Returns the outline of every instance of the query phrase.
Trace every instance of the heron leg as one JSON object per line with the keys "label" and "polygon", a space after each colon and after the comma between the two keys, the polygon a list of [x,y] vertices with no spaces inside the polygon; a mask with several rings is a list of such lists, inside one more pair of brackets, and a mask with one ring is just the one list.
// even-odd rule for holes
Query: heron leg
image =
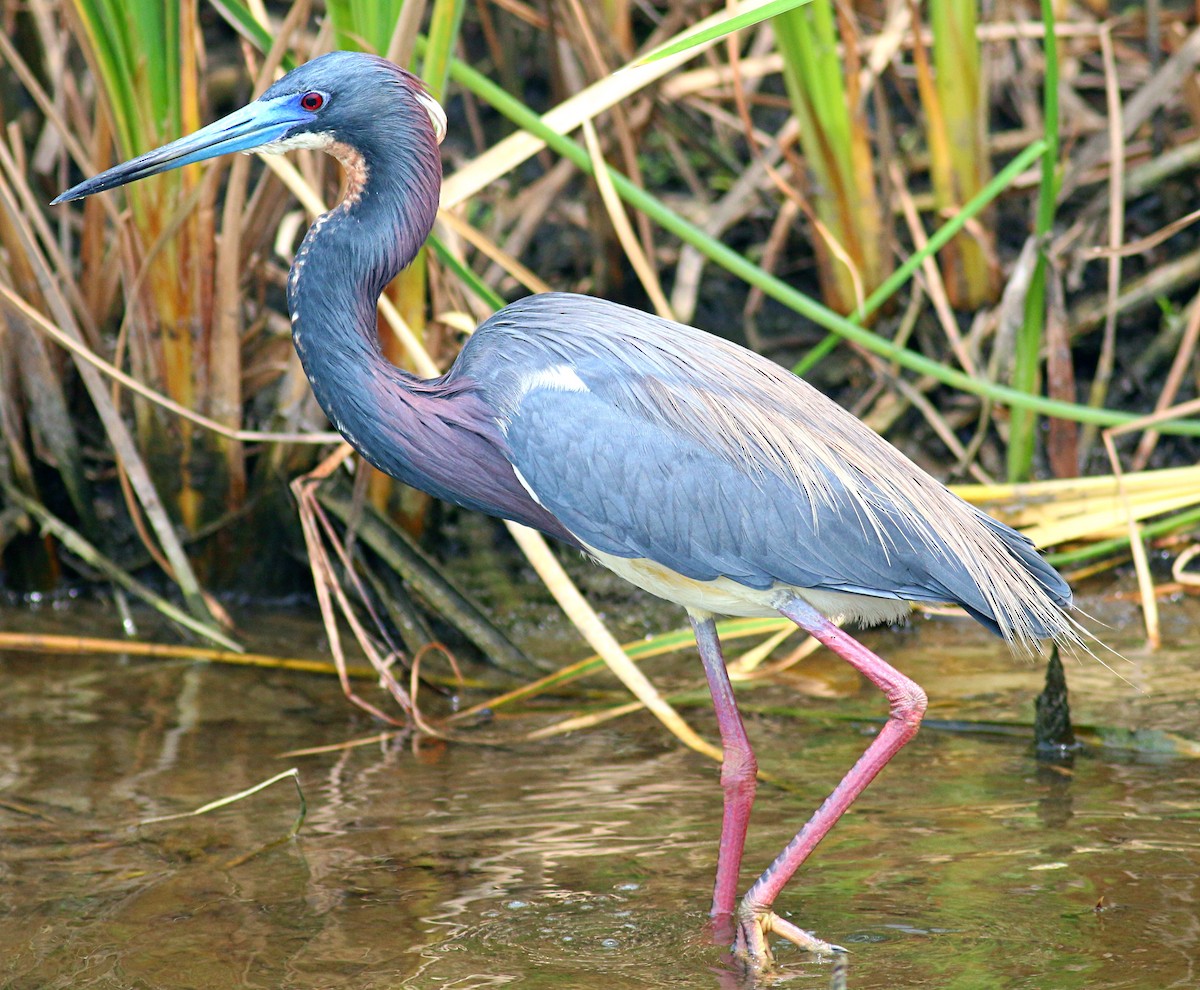
{"label": "heron leg", "polygon": [[890,704],[889,718],[871,744],[814,815],[749,889],[737,912],[737,950],[757,966],[765,966],[771,959],[767,936],[773,933],[813,952],[845,951],[819,940],[775,915],[772,906],[777,896],[812,851],[852,803],[897,752],[916,734],[928,702],[922,688],[870,651],[803,599],[792,597],[776,606],[779,611],[844,659],[884,692]]}
{"label": "heron leg", "polygon": [[714,705],[723,751],[721,783],[724,794],[723,817],[711,914],[718,927],[732,930],[740,868],[750,815],[757,785],[757,762],[744,728],[725,663],[714,620],[711,615],[689,612]]}

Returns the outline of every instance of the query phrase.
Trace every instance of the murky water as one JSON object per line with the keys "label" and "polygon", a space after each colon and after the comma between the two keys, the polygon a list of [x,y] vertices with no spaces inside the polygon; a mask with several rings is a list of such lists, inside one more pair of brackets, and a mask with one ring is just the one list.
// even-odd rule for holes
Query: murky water
{"label": "murky water", "polygon": [[[315,756],[281,759],[286,750],[339,743],[377,731],[325,678],[175,662],[6,654],[0,662],[0,986],[14,988],[226,988],[718,987],[739,985],[704,934],[720,807],[715,768],[672,742],[644,715],[563,739],[497,746],[400,740]],[[1039,768],[1027,737],[930,729],[923,731],[846,817],[785,893],[780,906],[799,923],[852,950],[849,987],[1167,988],[1200,986],[1200,760],[1091,749],[1065,770]],[[884,705],[866,689],[843,699],[813,699],[777,683],[743,693],[763,767],[788,786],[761,788],[747,852],[747,876],[771,859],[862,749]],[[1077,722],[1175,731],[1200,738],[1200,607],[1186,601],[1165,606],[1168,648],[1144,655],[1122,608],[1103,607],[1130,686],[1092,662],[1067,666]],[[930,689],[932,719],[1028,720],[1041,675],[969,623],[937,619],[864,638]],[[137,827],[138,819],[187,810],[256,783],[291,765],[298,766],[310,812],[298,839],[285,839],[298,810],[295,789],[286,782],[209,816]],[[827,987],[831,967],[785,947],[768,985]],[[268,648],[317,642],[320,632],[309,618],[240,616],[273,636]],[[64,614],[0,616],[0,623],[90,632],[109,621],[78,605]],[[699,679],[698,664],[684,658],[653,665],[650,673],[678,684]],[[515,734],[536,724],[533,715],[487,727],[487,738]],[[711,717],[697,708],[691,720],[712,737]]]}

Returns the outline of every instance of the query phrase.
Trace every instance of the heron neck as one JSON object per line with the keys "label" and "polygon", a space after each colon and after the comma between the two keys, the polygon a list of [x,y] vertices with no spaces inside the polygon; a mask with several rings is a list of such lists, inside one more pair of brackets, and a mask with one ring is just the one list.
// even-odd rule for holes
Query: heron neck
{"label": "heron neck", "polygon": [[[376,304],[385,286],[416,257],[433,224],[439,196],[441,174],[436,145],[413,145],[410,138],[404,155],[383,155],[334,143],[328,150],[344,164],[347,188],[339,205],[316,219],[299,248],[287,282],[294,343],[316,397],[333,425],[359,447],[354,438],[367,435],[373,421],[383,414],[402,415],[409,397],[401,383],[418,380],[392,364],[382,353],[377,331]],[[392,147],[407,145],[393,140]]]}
{"label": "heron neck", "polygon": [[495,416],[469,376],[452,371],[440,378],[425,381],[391,364],[382,353],[377,333],[376,304],[385,285],[414,258],[432,226],[438,201],[441,169],[432,135],[424,148],[393,139],[393,147],[408,148],[403,158],[364,155],[351,149],[331,148],[347,168],[347,192],[340,205],[316,220],[301,245],[289,276],[288,291],[294,343],[318,401],[333,425],[364,458],[387,474],[442,499],[533,527],[575,546],[582,546],[555,517],[532,499],[511,467]]}

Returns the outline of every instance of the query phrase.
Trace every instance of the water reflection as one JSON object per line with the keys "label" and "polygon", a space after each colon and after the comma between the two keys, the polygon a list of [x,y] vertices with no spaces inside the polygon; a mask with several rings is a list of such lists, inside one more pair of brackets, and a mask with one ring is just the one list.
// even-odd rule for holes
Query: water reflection
{"label": "water reflection", "polygon": [[[288,784],[205,818],[136,828],[139,818],[185,810],[251,785],[284,768],[276,753],[363,736],[373,727],[342,701],[335,685],[315,678],[186,664],[0,656],[0,985],[7,987],[390,987],[721,987],[745,985],[704,935],[720,803],[715,767],[667,742],[644,717],[568,739],[504,747],[400,741],[298,759],[311,814],[298,840],[273,846],[295,818],[295,798]],[[850,948],[848,987],[1194,987],[1200,945],[1200,767],[1188,760],[1088,751],[1067,767],[1046,769],[1021,738],[925,731],[843,821],[782,899],[796,921]],[[765,767],[790,787],[763,790],[751,830],[747,869],[765,865],[863,748],[869,722],[883,707],[869,692],[848,700],[800,700],[784,686],[765,687],[751,696],[765,706],[794,705],[805,717],[759,716],[750,725]],[[904,636],[879,633],[890,658],[929,687],[938,718],[1027,720],[1042,677],[966,626],[930,621]],[[1197,638],[1150,658],[1117,643],[1134,662],[1123,671],[1141,694],[1094,665],[1066,669],[1078,721],[1194,732],[1200,663]],[[782,947],[775,984],[824,988],[838,979],[833,966]]]}

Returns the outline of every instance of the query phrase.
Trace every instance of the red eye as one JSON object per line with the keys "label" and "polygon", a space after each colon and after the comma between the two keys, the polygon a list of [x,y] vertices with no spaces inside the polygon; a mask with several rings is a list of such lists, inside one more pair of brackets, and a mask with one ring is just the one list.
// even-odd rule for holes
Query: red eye
{"label": "red eye", "polygon": [[300,100],[301,107],[307,111],[314,112],[320,110],[323,106],[325,102],[325,96],[319,92],[313,91],[304,94]]}

